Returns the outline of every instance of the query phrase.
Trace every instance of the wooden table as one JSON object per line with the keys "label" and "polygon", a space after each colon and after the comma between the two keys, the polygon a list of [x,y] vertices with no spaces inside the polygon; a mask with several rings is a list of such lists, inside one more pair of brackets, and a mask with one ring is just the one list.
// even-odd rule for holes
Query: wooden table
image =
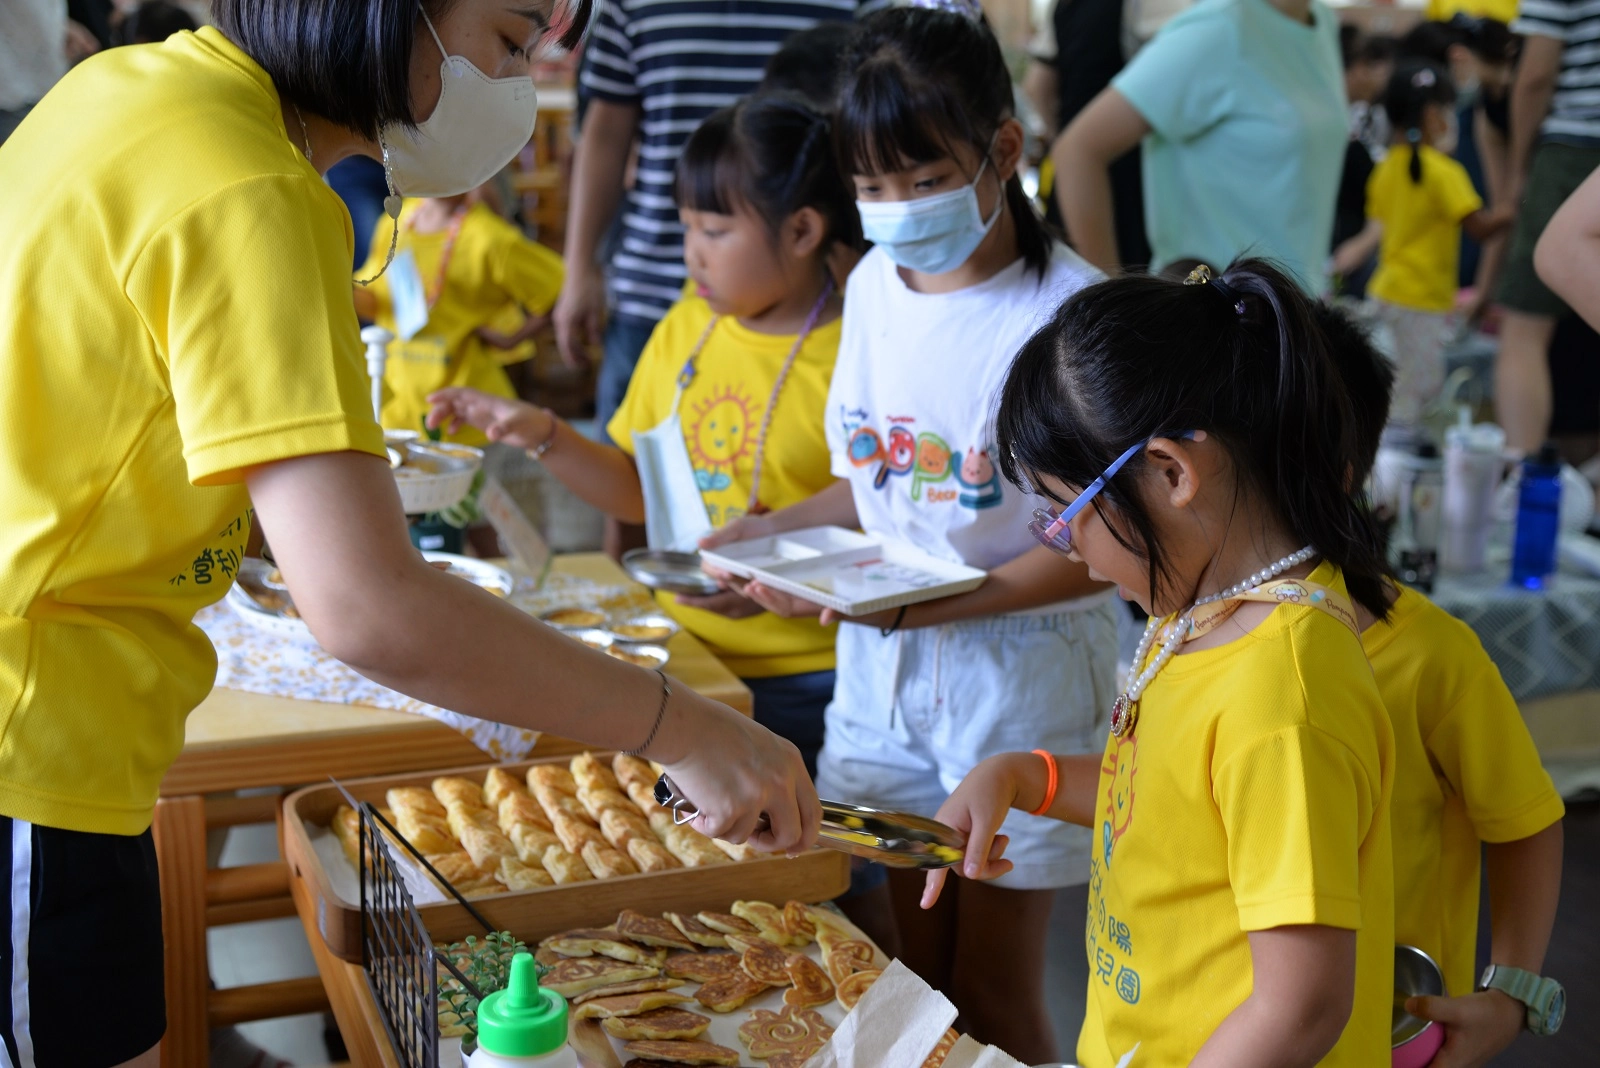
{"label": "wooden table", "polygon": [[[188,717],[185,748],[164,779],[153,826],[160,865],[166,959],[167,1033],[162,1046],[162,1064],[179,1068],[204,1068],[208,1061],[210,1027],[327,1008],[329,996],[317,977],[225,990],[209,990],[206,927],[295,915],[284,863],[207,870],[206,831],[277,819],[280,795],[208,798],[204,795],[267,787],[286,788],[336,777],[347,778],[483,763],[490,759],[458,732],[426,717],[380,709],[293,700],[218,688]],[[667,673],[698,692],[750,715],[751,692],[696,639],[682,632],[667,643],[672,654]],[[606,585],[631,584],[619,567],[601,553],[557,557],[553,570]],[[538,755],[572,753],[587,747],[547,735],[537,745]]]}

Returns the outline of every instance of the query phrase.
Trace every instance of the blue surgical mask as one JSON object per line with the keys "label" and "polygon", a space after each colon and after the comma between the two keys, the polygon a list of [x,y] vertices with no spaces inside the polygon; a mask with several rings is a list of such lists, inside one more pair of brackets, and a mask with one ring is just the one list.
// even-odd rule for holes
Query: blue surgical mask
{"label": "blue surgical mask", "polygon": [[877,246],[898,266],[921,273],[937,275],[956,270],[969,259],[996,223],[1004,207],[1004,186],[989,220],[982,219],[976,185],[989,161],[987,155],[972,182],[956,190],[914,200],[881,202],[856,201],[865,239]]}

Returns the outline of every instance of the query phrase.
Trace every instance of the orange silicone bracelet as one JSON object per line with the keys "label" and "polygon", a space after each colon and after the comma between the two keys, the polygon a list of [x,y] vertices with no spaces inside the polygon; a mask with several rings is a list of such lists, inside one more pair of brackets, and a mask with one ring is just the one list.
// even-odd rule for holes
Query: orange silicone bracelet
{"label": "orange silicone bracelet", "polygon": [[1036,816],[1043,816],[1049,811],[1056,798],[1059,785],[1059,772],[1056,760],[1052,754],[1042,749],[1036,749],[1031,752],[1045,760],[1048,775],[1045,796],[1039,807],[1029,814]]}

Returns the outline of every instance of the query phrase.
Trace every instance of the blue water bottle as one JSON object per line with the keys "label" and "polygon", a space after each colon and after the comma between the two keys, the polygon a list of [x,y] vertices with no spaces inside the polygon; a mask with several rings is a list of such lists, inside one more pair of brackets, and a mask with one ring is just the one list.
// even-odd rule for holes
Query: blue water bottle
{"label": "blue water bottle", "polygon": [[1534,590],[1543,589],[1546,579],[1556,570],[1556,551],[1559,526],[1561,487],[1560,480],[1561,462],[1557,445],[1548,441],[1535,457],[1525,459],[1522,465],[1518,508],[1516,518],[1511,577],[1513,584]]}

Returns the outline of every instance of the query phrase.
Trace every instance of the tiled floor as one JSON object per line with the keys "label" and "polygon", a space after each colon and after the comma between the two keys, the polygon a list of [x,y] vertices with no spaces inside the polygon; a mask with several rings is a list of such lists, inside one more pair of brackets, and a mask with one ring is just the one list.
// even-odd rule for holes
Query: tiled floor
{"label": "tiled floor", "polygon": [[[1568,1016],[1560,1033],[1546,1040],[1525,1034],[1492,1064],[1497,1068],[1593,1068],[1600,1063],[1600,911],[1600,801],[1569,805],[1565,825],[1565,851],[1561,903],[1544,971],[1562,982],[1568,992]],[[1480,963],[1487,958],[1487,893],[1485,889],[1479,948]]]}
{"label": "tiled floor", "polygon": [[[208,943],[213,979],[220,988],[315,975],[316,969],[300,921],[293,917],[208,930]],[[328,1061],[321,1013],[242,1025],[239,1030],[256,1045],[295,1065],[325,1065]],[[276,829],[268,825],[236,828],[230,832],[222,860],[224,867],[278,860]]]}

